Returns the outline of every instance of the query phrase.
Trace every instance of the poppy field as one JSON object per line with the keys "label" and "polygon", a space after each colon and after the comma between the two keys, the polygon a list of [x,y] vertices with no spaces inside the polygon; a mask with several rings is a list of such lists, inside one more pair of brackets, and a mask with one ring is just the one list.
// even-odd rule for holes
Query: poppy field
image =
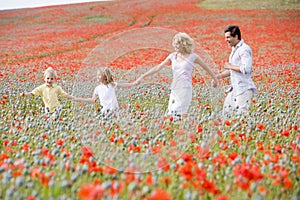
{"label": "poppy field", "polygon": [[[24,199],[28,200],[49,199],[142,199],[146,200],[191,199],[206,199],[227,200],[246,199],[265,200],[300,199],[300,133],[299,128],[300,108],[299,79],[300,57],[300,13],[298,0],[285,1],[281,0],[250,4],[243,0],[237,2],[221,0],[217,1],[177,0],[126,0],[106,2],[87,3],[29,9],[0,11],[0,108],[0,199]],[[100,115],[98,102],[90,104],[75,102],[69,99],[60,99],[63,106],[61,115],[55,118],[45,113],[42,99],[38,96],[30,97],[20,97],[20,92],[29,91],[44,83],[43,72],[50,66],[58,72],[57,84],[70,94],[80,97],[89,97],[97,84],[94,66],[106,65],[111,68],[116,82],[132,82],[148,69],[162,61],[172,50],[172,39],[175,32],[187,32],[195,41],[195,50],[209,65],[215,73],[221,72],[231,50],[225,42],[223,30],[228,24],[236,24],[240,26],[242,37],[253,50],[253,79],[258,90],[252,101],[250,115],[246,118],[240,117],[224,118],[220,115],[225,95],[225,86],[229,84],[229,79],[220,80],[217,88],[211,87],[210,78],[199,67],[193,71],[193,99],[188,115],[181,118],[165,116],[172,76],[169,66],[134,88],[117,90],[117,95],[120,107],[120,115],[116,118],[107,118]],[[247,132],[248,125],[254,128],[251,133]]]}

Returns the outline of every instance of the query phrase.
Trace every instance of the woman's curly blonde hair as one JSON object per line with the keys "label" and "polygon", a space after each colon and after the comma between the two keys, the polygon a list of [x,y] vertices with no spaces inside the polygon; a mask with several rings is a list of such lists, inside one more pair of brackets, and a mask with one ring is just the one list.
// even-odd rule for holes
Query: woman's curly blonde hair
{"label": "woman's curly blonde hair", "polygon": [[176,34],[173,39],[172,45],[175,46],[177,44],[178,44],[183,48],[184,52],[185,53],[189,54],[192,53],[193,49],[194,40],[187,34],[182,32],[180,32]]}

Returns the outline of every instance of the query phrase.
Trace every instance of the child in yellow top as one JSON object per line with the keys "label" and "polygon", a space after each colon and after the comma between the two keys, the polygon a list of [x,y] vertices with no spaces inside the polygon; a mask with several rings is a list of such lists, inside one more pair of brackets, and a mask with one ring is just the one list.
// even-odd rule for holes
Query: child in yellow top
{"label": "child in yellow top", "polygon": [[59,95],[66,98],[73,99],[75,98],[71,95],[67,94],[61,87],[55,84],[56,82],[57,74],[55,70],[49,66],[44,73],[44,78],[45,84],[39,86],[30,92],[22,92],[20,95],[21,97],[26,96],[31,96],[40,95],[45,105],[45,112],[48,113],[53,113],[60,105],[59,98],[58,100]]}

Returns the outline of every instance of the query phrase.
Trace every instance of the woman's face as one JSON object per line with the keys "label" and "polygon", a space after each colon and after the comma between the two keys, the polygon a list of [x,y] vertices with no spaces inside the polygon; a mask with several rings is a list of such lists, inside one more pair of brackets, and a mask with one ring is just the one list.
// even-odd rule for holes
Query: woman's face
{"label": "woman's face", "polygon": [[174,42],[173,45],[175,52],[179,53],[183,53],[183,49],[181,45],[177,42]]}

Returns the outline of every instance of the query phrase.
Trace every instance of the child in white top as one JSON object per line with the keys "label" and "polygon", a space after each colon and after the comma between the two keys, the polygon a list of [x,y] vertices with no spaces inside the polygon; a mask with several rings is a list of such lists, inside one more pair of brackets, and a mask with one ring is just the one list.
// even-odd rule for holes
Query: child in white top
{"label": "child in white top", "polygon": [[105,114],[104,115],[112,113],[118,110],[119,108],[118,102],[116,97],[115,88],[128,88],[136,85],[136,83],[118,83],[114,82],[112,74],[109,68],[102,68],[97,70],[97,76],[98,80],[100,83],[94,90],[93,94],[91,98],[79,98],[75,97],[75,101],[92,103],[96,102],[97,98],[98,97],[100,101],[101,109],[101,114]]}

